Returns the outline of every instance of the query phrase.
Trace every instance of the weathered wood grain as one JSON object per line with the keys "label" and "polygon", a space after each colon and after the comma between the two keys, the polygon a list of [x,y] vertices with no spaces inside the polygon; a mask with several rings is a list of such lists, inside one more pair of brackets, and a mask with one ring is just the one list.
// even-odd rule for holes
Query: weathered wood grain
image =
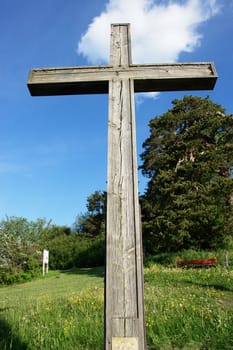
{"label": "weathered wood grain", "polygon": [[32,69],[29,76],[28,87],[32,95],[53,95],[109,93],[108,149],[108,177],[106,255],[105,310],[105,350],[129,349],[140,350],[146,350],[144,312],[144,301],[142,247],[140,213],[138,198],[138,189],[134,100],[134,92],[213,89],[217,78],[214,64],[210,62],[143,65],[132,64],[129,25],[116,24],[111,26],[111,42],[110,65],[106,66]]}
{"label": "weathered wood grain", "polygon": [[[128,77],[121,79],[114,76],[109,83],[109,108],[108,163],[108,186],[107,209],[107,257],[105,330],[106,336],[105,349],[112,350],[112,337],[138,337],[139,349],[145,349],[144,309],[142,264],[142,252],[140,234],[140,216],[138,200],[138,187],[136,153],[134,98],[134,89],[133,80]],[[131,64],[129,29],[128,26],[112,27],[111,54],[113,69],[122,65],[126,66]]]}
{"label": "weathered wood grain", "polygon": [[32,69],[29,75],[28,86],[32,96],[47,95],[88,94],[97,94],[108,93],[109,89],[108,82],[112,79],[119,79],[119,80],[131,78],[134,82],[134,92],[170,91],[197,90],[213,89],[217,78],[214,64],[210,62],[201,62],[197,63],[182,63],[166,64],[118,66],[119,67],[109,66],[83,67],[57,68],[37,69]]}

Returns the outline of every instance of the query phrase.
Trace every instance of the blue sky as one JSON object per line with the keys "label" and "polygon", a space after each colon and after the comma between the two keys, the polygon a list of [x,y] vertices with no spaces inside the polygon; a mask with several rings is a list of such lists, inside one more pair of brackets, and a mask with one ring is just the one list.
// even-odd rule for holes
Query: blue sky
{"label": "blue sky", "polygon": [[[26,86],[29,70],[33,68],[75,66],[107,63],[108,57],[110,23],[119,22],[131,22],[134,63],[138,63],[214,61],[219,77],[214,91],[178,92],[164,92],[153,98],[137,98],[136,109],[138,154],[142,153],[142,143],[149,135],[148,123],[150,119],[165,112],[171,105],[173,98],[181,98],[186,94],[209,96],[215,102],[223,105],[228,113],[233,113],[233,48],[232,44],[233,32],[233,0],[182,0],[178,1],[124,0],[94,0],[90,1],[70,0],[0,0],[0,80],[1,84],[0,97],[0,219],[10,216],[24,217],[30,220],[45,218],[58,225],[72,225],[77,214],[86,212],[86,198],[96,190],[106,190],[107,158],[107,135],[108,95],[41,97],[31,97]],[[139,189],[142,194],[147,182],[139,173]]]}

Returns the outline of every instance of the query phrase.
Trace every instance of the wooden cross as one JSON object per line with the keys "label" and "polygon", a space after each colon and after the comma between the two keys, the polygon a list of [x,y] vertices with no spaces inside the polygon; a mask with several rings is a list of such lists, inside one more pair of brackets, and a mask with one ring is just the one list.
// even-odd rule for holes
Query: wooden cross
{"label": "wooden cross", "polygon": [[139,207],[135,131],[134,92],[213,89],[217,77],[213,63],[186,63],[139,65],[132,64],[131,57],[130,30],[128,24],[112,24],[111,29],[111,40],[110,65],[105,66],[77,67],[38,69],[31,70],[28,83],[29,90],[33,96],[44,95],[93,94],[109,93],[108,156],[107,223],[106,248],[105,317],[105,350],[111,350],[146,350],[144,312],[143,279],[143,269],[140,212]]}

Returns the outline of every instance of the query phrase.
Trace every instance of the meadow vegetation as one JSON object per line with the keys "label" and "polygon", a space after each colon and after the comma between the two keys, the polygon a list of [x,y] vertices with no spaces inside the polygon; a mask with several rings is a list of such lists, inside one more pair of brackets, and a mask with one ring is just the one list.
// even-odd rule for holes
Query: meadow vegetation
{"label": "meadow vegetation", "polygon": [[[31,282],[0,288],[0,349],[5,350],[11,349],[40,350],[103,349],[104,323],[104,268],[99,267],[59,271],[52,271],[45,277]],[[232,267],[224,267],[220,265],[216,268],[202,269],[186,269],[176,268],[171,262],[173,258],[164,265],[156,263],[150,259],[146,261],[145,274],[145,305],[148,350],[188,349],[193,350],[201,349],[212,350],[210,349],[228,350],[233,349],[233,272]]]}

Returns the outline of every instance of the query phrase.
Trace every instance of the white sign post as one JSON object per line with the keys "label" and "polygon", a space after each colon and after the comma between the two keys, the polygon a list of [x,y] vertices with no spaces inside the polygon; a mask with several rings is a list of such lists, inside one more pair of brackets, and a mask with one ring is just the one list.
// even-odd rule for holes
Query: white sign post
{"label": "white sign post", "polygon": [[49,251],[45,249],[43,251],[43,262],[42,271],[44,277],[45,273],[48,273],[49,256]]}

